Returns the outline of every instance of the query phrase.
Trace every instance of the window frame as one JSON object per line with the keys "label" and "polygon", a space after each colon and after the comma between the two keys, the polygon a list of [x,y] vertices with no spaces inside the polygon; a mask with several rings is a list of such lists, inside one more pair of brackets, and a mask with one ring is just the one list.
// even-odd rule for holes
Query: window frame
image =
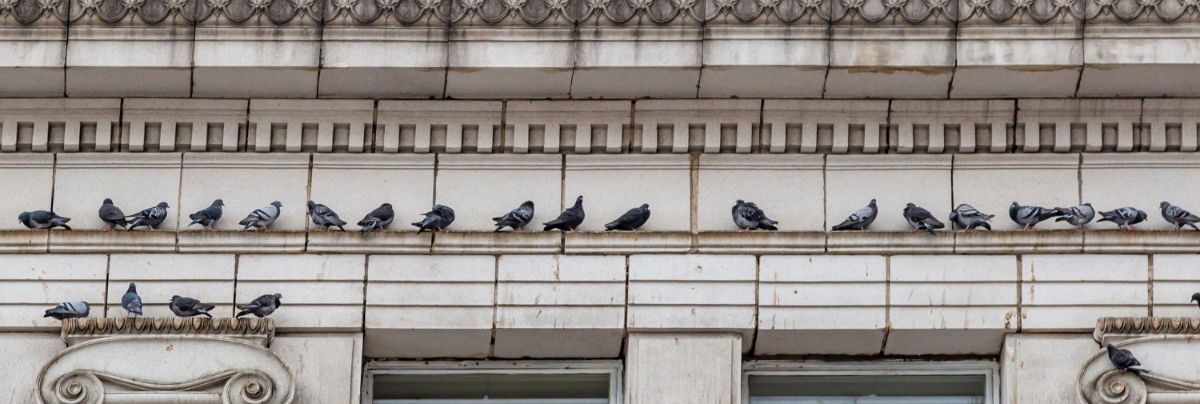
{"label": "window frame", "polygon": [[609,404],[622,404],[622,393],[623,363],[619,360],[513,360],[509,361],[469,360],[407,361],[385,361],[368,361],[364,367],[362,381],[362,404],[373,404],[373,384],[375,375],[450,375],[483,374],[520,375],[591,374],[607,374],[609,378]]}
{"label": "window frame", "polygon": [[742,377],[742,403],[750,403],[749,377],[754,376],[895,376],[918,375],[979,375],[985,378],[984,404],[999,404],[1000,392],[999,377],[1000,367],[998,362],[986,360],[938,361],[906,360],[851,361],[845,362],[790,360],[752,360],[743,362]]}

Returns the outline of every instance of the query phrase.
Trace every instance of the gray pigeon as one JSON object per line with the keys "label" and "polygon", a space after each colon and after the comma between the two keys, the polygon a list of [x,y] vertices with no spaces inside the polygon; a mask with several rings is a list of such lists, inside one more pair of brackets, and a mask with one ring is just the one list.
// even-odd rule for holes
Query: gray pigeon
{"label": "gray pigeon", "polygon": [[252,314],[259,318],[266,317],[272,314],[275,310],[281,306],[281,294],[276,293],[261,296],[255,299],[247,305],[239,307],[240,310],[235,317],[241,317],[248,314]]}
{"label": "gray pigeon", "polygon": [[960,204],[950,213],[949,218],[950,221],[968,232],[976,228],[984,228],[988,230],[992,230],[988,221],[992,219],[994,215],[982,213],[972,206],[968,204]]}
{"label": "gray pigeon", "polygon": [[377,230],[384,230],[394,221],[394,212],[391,203],[384,203],[368,214],[356,224],[361,225],[360,233],[366,233]]}
{"label": "gray pigeon", "polygon": [[51,317],[59,320],[63,320],[69,318],[84,318],[88,316],[90,311],[90,307],[88,303],[84,301],[72,301],[68,302],[62,302],[53,308],[45,310],[44,318],[47,317]]}
{"label": "gray pigeon", "polygon": [[651,214],[648,204],[643,204],[639,207],[631,209],[617,219],[609,223],[605,224],[605,231],[619,230],[622,231],[635,231],[647,222]]}
{"label": "gray pigeon", "polygon": [[163,223],[167,217],[167,212],[168,204],[165,202],[160,202],[155,206],[141,211],[129,217],[133,219],[129,221],[129,226],[127,230],[132,231],[138,227],[145,226],[152,230]]}
{"label": "gray pigeon", "polygon": [[72,229],[65,224],[72,219],[59,216],[52,211],[38,210],[36,211],[29,211],[20,213],[18,217],[20,223],[21,223],[31,230],[51,229],[55,227],[60,227],[66,230]]}
{"label": "gray pigeon", "polygon": [[766,217],[764,211],[757,206],[754,202],[748,202],[738,199],[732,209],[732,217],[735,224],[743,231],[749,231],[758,229],[772,231],[778,230],[777,226],[778,222]]}
{"label": "gray pigeon", "polygon": [[430,212],[422,213],[425,217],[422,221],[410,223],[414,226],[418,227],[418,233],[425,231],[435,231],[440,232],[445,230],[455,219],[455,214],[452,208],[437,203]]}
{"label": "gray pigeon", "polygon": [[1143,222],[1148,218],[1145,212],[1132,207],[1123,207],[1113,210],[1100,212],[1102,218],[1097,222],[1110,221],[1118,225],[1119,228],[1123,228],[1127,231],[1134,231],[1132,225]]}
{"label": "gray pigeon", "polygon": [[246,231],[252,228],[256,231],[263,231],[268,230],[270,225],[276,221],[279,217],[282,204],[277,201],[273,201],[268,205],[253,211],[244,219],[239,224],[244,226],[240,231]]}
{"label": "gray pigeon", "polygon": [[199,315],[203,315],[210,318],[214,317],[208,313],[216,307],[214,305],[202,303],[196,299],[174,295],[170,301],[170,310],[176,315],[180,317],[190,317]]}
{"label": "gray pigeon", "polygon": [[943,228],[946,226],[931,215],[929,211],[923,208],[919,207],[912,203],[907,203],[903,211],[903,215],[906,220],[914,229],[913,231],[923,230],[934,235],[934,230]]}
{"label": "gray pigeon", "polygon": [[326,206],[322,204],[318,204],[310,200],[307,205],[312,222],[324,230],[329,230],[330,227],[338,227],[341,231],[345,232],[344,225],[347,223],[339,217],[336,213]]}
{"label": "gray pigeon", "polygon": [[563,231],[575,231],[581,225],[585,218],[585,213],[583,207],[583,198],[581,194],[577,198],[573,206],[565,210],[556,218],[548,222],[543,223],[544,227],[544,231],[558,230]]}
{"label": "gray pigeon", "polygon": [[500,217],[496,217],[492,218],[496,226],[496,232],[500,231],[505,227],[509,227],[515,231],[523,231],[524,226],[531,222],[533,218],[535,210],[533,201],[525,201],[517,208]]}
{"label": "gray pigeon", "polygon": [[1054,208],[1061,215],[1054,220],[1057,222],[1064,221],[1082,230],[1086,230],[1086,225],[1092,221],[1095,216],[1096,212],[1090,203],[1084,203],[1084,204],[1069,208]]}
{"label": "gray pigeon", "polygon": [[857,230],[864,231],[876,220],[878,213],[876,199],[871,199],[868,205],[852,213],[841,223],[832,227],[831,230],[835,231],[852,230]]}
{"label": "gray pigeon", "polygon": [[141,316],[143,313],[142,309],[143,307],[142,300],[137,293],[135,283],[130,281],[127,291],[123,296],[121,302],[121,306],[130,314],[136,316]]}
{"label": "gray pigeon", "polygon": [[1175,226],[1175,230],[1179,230],[1184,226],[1189,226],[1196,230],[1200,231],[1200,227],[1196,227],[1196,223],[1200,221],[1200,216],[1197,216],[1178,206],[1170,204],[1169,202],[1164,201],[1160,203],[1161,213],[1164,219]]}
{"label": "gray pigeon", "polygon": [[1137,360],[1129,350],[1119,348],[1107,343],[1106,348],[1108,357],[1110,361],[1115,367],[1119,369],[1131,371],[1139,375],[1143,372],[1150,373],[1150,371],[1142,366],[1139,360]]}
{"label": "gray pigeon", "polygon": [[223,208],[224,204],[222,199],[217,199],[212,202],[210,206],[206,208],[189,215],[189,218],[192,220],[187,227],[197,224],[202,225],[205,229],[212,230],[215,222],[221,218],[223,214]]}
{"label": "gray pigeon", "polygon": [[1015,201],[1010,205],[1009,212],[1010,218],[1017,224],[1022,226],[1022,231],[1027,231],[1032,229],[1037,224],[1052,217],[1061,216],[1062,213],[1055,209],[1050,209],[1034,206],[1024,206]]}
{"label": "gray pigeon", "polygon": [[106,225],[105,230],[113,230],[114,226],[126,227],[128,223],[125,214],[117,207],[116,207],[111,199],[105,198],[99,210],[99,217]]}

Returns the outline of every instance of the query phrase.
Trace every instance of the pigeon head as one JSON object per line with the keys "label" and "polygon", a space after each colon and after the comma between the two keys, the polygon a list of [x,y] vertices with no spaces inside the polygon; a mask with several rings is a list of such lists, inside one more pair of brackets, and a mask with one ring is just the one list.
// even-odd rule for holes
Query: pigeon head
{"label": "pigeon head", "polygon": [[168,203],[164,202],[161,202],[156,205],[156,206],[162,208],[167,208],[169,207]]}
{"label": "pigeon head", "polygon": [[315,202],[311,200],[308,200],[306,203],[307,206],[311,208],[312,207],[315,205]]}
{"label": "pigeon head", "polygon": [[907,203],[906,205],[906,209],[911,208],[917,207],[916,206],[916,205],[912,203]]}
{"label": "pigeon head", "polygon": [[876,203],[876,199],[872,198],[874,199],[871,199],[868,205],[873,206],[874,206],[878,203]]}
{"label": "pigeon head", "polygon": [[216,199],[212,204],[212,205],[217,206],[224,206],[224,203],[222,199]]}
{"label": "pigeon head", "polygon": [[281,208],[282,206],[282,204],[278,201],[274,201],[269,204],[277,208]]}
{"label": "pigeon head", "polygon": [[30,212],[23,212],[19,214],[18,218],[19,222],[24,223],[28,221],[30,216]]}
{"label": "pigeon head", "polygon": [[110,198],[106,198],[103,200],[103,204],[105,205],[109,205],[113,204],[113,202]]}
{"label": "pigeon head", "polygon": [[133,292],[136,293],[136,287],[134,282],[130,282],[127,291],[127,293]]}
{"label": "pigeon head", "polygon": [[181,298],[181,296],[177,295],[173,295],[170,300],[172,302]]}
{"label": "pigeon head", "polygon": [[644,202],[641,206],[642,209],[648,209],[649,207],[649,205],[645,203]]}
{"label": "pigeon head", "polygon": [[1117,348],[1111,344],[1107,344],[1106,347],[1105,347],[1108,352],[1111,353]]}
{"label": "pigeon head", "polygon": [[1166,209],[1170,204],[1166,201],[1162,201],[1160,204],[1160,208],[1162,209]]}
{"label": "pigeon head", "polygon": [[741,199],[737,199],[739,200],[736,200],[736,204],[739,205],[745,204],[745,201]]}
{"label": "pigeon head", "polygon": [[384,203],[380,206],[382,207],[386,207],[390,208],[393,206],[389,203]]}
{"label": "pigeon head", "polygon": [[526,201],[522,203],[521,206],[531,206],[535,204],[531,201]]}
{"label": "pigeon head", "polygon": [[282,297],[283,296],[279,293],[276,293],[272,295],[277,299],[281,299]]}
{"label": "pigeon head", "polygon": [[1191,298],[1191,301],[1196,301],[1200,302],[1200,293],[1194,293]]}

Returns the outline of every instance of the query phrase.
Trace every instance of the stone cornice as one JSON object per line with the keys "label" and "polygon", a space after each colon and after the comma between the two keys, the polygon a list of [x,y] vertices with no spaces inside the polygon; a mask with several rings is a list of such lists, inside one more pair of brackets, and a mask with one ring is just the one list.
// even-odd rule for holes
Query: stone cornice
{"label": "stone cornice", "polygon": [[275,322],[269,318],[216,318],[212,319],[196,317],[186,318],[111,317],[102,318],[69,319],[62,322],[61,335],[63,340],[68,346],[89,340],[120,336],[143,335],[168,335],[211,336],[237,339],[255,343],[269,347],[275,336]]}

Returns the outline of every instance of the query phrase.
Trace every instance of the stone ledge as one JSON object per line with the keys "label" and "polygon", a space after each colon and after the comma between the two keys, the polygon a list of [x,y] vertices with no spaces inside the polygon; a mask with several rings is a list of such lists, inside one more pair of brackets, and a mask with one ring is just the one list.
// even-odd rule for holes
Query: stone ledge
{"label": "stone ledge", "polygon": [[691,251],[693,240],[692,234],[684,232],[573,232],[565,234],[565,242],[564,253],[571,254],[620,254],[635,253],[639,254],[648,253],[685,253]]}
{"label": "stone ledge", "polygon": [[954,249],[954,233],[938,232],[934,235],[922,232],[830,232],[827,238],[827,253],[915,253],[919,254],[942,253],[952,253]]}
{"label": "stone ledge", "polygon": [[309,232],[308,237],[307,252],[326,253],[382,253],[405,254],[429,254],[432,249],[432,235],[428,233],[418,234],[414,232],[395,232],[389,231],[366,234],[355,232]]}
{"label": "stone ledge", "polygon": [[142,253],[173,252],[177,250],[177,233],[170,231],[132,231],[116,230],[114,231],[55,231],[49,233],[49,252],[94,253]]}
{"label": "stone ledge", "polygon": [[0,252],[11,253],[30,253],[47,252],[50,237],[50,233],[57,233],[62,232],[57,230],[51,231],[19,231],[14,231],[0,232]]}
{"label": "stone ledge", "polygon": [[178,233],[178,252],[205,253],[225,252],[242,253],[296,253],[305,251],[306,234],[302,232],[272,232],[206,231],[184,231]]}
{"label": "stone ledge", "polygon": [[432,252],[436,254],[471,254],[500,252],[518,254],[556,254],[562,252],[562,239],[559,233],[555,232],[444,232],[433,235]]}
{"label": "stone ledge", "polygon": [[962,254],[1037,253],[1081,253],[1084,249],[1084,232],[1071,230],[1061,231],[999,232],[983,231],[959,232],[954,235],[955,243],[954,252]]}
{"label": "stone ledge", "polygon": [[195,317],[189,318],[165,317],[116,317],[114,318],[88,318],[63,320],[61,327],[61,337],[68,346],[95,339],[117,336],[140,335],[195,335],[218,336],[243,340],[269,347],[274,338],[276,329],[274,320],[267,318],[205,318]]}
{"label": "stone ledge", "polygon": [[827,234],[819,232],[703,232],[698,234],[696,245],[696,250],[701,253],[732,254],[788,254],[821,253],[825,252]]}

